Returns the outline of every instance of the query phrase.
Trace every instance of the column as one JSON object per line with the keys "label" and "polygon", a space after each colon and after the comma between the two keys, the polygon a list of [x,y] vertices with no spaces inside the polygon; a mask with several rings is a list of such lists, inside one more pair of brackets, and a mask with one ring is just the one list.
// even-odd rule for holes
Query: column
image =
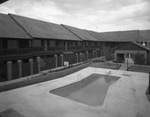
{"label": "column", "polygon": [[87,61],[88,59],[88,51],[86,51]]}
{"label": "column", "polygon": [[22,61],[21,60],[17,60],[17,61],[19,68],[19,78],[22,77]]}
{"label": "column", "polygon": [[63,54],[59,55],[61,56],[61,65],[64,66],[64,58]]}
{"label": "column", "polygon": [[95,50],[95,58],[97,58],[97,50]]}
{"label": "column", "polygon": [[48,49],[47,44],[47,40],[44,40],[44,51],[47,51],[47,47]]}
{"label": "column", "polygon": [[78,59],[78,53],[76,53],[76,57],[77,63],[79,62]]}
{"label": "column", "polygon": [[67,48],[68,45],[66,40],[65,43],[65,50],[68,50],[68,46]]}
{"label": "column", "polygon": [[82,53],[80,53],[80,62],[82,62]]}
{"label": "column", "polygon": [[41,68],[40,57],[36,57],[36,58],[38,65],[38,74],[41,70]]}
{"label": "column", "polygon": [[12,80],[12,61],[8,61],[7,64],[7,76],[8,80]]}
{"label": "column", "polygon": [[93,55],[93,59],[94,57],[94,50],[92,51]]}
{"label": "column", "polygon": [[32,76],[33,72],[33,59],[29,59],[30,67],[30,73]]}
{"label": "column", "polygon": [[58,56],[57,55],[53,56],[55,57],[55,65],[56,69],[58,66],[57,62],[58,64],[58,62],[57,58],[58,60]]}

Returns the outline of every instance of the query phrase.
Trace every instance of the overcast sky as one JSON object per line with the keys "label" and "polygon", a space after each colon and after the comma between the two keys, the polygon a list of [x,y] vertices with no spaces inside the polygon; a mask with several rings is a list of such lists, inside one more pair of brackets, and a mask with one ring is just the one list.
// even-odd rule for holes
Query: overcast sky
{"label": "overcast sky", "polygon": [[60,24],[65,24],[84,29],[92,30],[101,32],[108,31],[113,31],[134,30],[139,30],[150,29],[150,0],[8,0],[10,1],[4,3],[0,5],[0,12],[6,14],[11,13],[19,15],[33,18],[50,22]]}

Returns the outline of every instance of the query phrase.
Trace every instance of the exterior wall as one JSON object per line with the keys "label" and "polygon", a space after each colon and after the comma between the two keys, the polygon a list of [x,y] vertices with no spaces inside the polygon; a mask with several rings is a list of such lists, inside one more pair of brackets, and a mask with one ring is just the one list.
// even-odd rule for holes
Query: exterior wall
{"label": "exterior wall", "polygon": [[[101,48],[97,46],[97,42],[92,42],[91,44],[88,40],[87,45],[88,43],[87,47],[83,48],[84,44],[85,43],[81,41],[77,41],[57,40],[57,43],[55,40],[41,39],[28,40],[16,39],[11,40],[7,39],[0,39],[0,81],[11,80],[26,76],[40,72],[40,71],[50,69],[64,65],[64,61],[68,61],[70,65],[71,64],[75,64],[74,63],[86,61],[87,59],[91,59],[97,56],[98,56],[99,52],[98,51],[96,52],[96,48]],[[69,54],[62,54],[67,51],[68,52],[73,52]],[[40,68],[39,66],[39,62],[37,61],[37,57],[39,57],[40,63]],[[13,64],[9,66],[7,63],[9,61]],[[10,74],[8,73],[9,71],[10,69]],[[33,63],[31,66],[31,62]],[[95,51],[91,51],[94,50],[95,50]],[[19,60],[20,62],[17,61]]]}
{"label": "exterior wall", "polygon": [[115,60],[117,60],[117,54],[125,54],[123,55],[130,54],[134,54],[134,55],[138,53],[143,54],[144,54],[144,57],[147,58],[147,51],[139,50],[138,51],[132,50],[116,50],[115,53]]}

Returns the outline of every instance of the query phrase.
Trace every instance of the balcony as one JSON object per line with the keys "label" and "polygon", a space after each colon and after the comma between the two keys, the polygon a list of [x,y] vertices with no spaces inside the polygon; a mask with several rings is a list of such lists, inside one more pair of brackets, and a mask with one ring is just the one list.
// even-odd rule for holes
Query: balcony
{"label": "balcony", "polygon": [[101,47],[99,46],[95,46],[91,45],[89,46],[85,46],[85,48],[92,49],[96,49]]}
{"label": "balcony", "polygon": [[1,54],[2,56],[13,55],[27,54],[31,54],[32,51],[31,48],[18,48],[20,49],[16,48],[14,49],[2,49]]}
{"label": "balcony", "polygon": [[78,50],[84,48],[81,46],[68,46],[68,50]]}
{"label": "balcony", "polygon": [[33,48],[33,52],[39,52],[44,51],[44,47],[33,47],[32,50]]}
{"label": "balcony", "polygon": [[48,50],[49,51],[56,51],[65,50],[65,46],[59,46],[61,47],[56,46],[58,47],[48,47],[47,51]]}

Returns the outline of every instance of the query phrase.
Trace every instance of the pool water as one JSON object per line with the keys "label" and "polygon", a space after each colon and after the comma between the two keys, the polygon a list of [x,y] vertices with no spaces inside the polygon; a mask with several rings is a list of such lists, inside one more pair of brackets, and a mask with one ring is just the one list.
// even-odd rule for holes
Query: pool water
{"label": "pool water", "polygon": [[93,74],[78,82],[76,82],[72,84],[61,87],[50,91],[50,93],[67,98],[78,102],[83,103],[87,105],[94,106],[98,106],[103,104],[104,100],[108,90],[109,86],[118,80],[120,77],[113,76],[107,75],[97,74]]}

